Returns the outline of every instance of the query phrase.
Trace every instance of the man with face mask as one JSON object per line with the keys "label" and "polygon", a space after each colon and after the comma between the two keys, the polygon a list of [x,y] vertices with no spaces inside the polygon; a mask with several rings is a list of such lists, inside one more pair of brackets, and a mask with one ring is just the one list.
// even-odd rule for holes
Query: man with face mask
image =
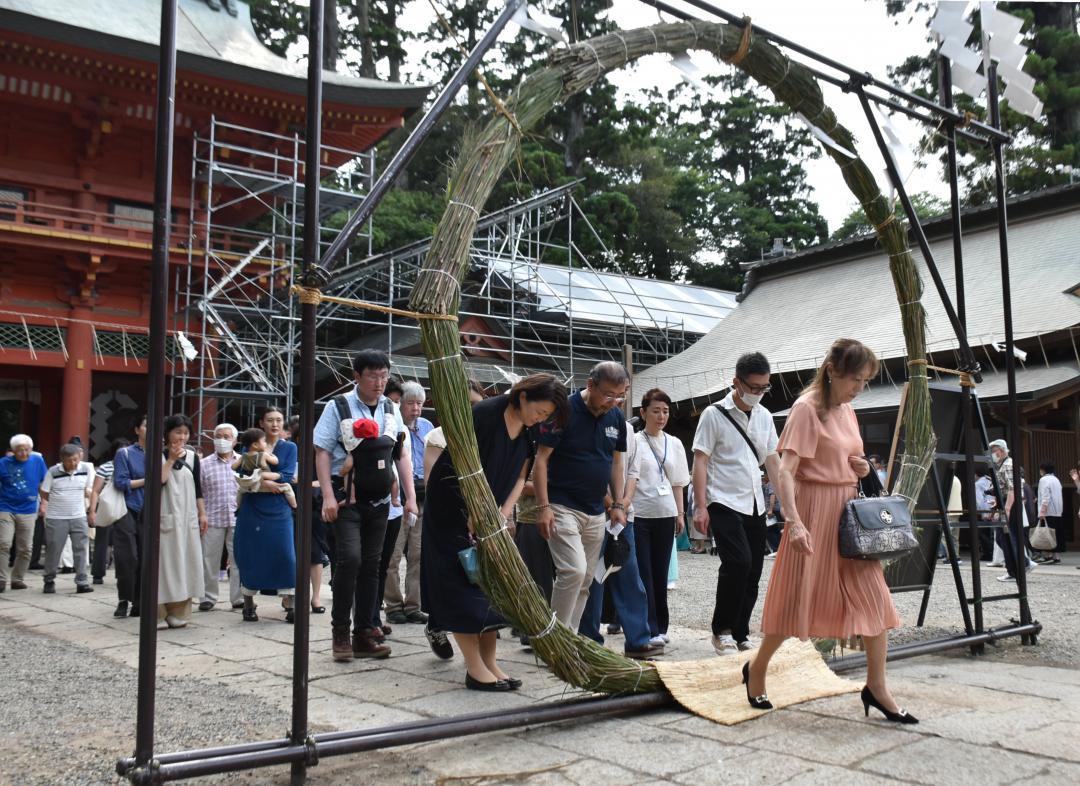
{"label": "man with face mask", "polygon": [[239,572],[234,559],[233,547],[236,519],[237,495],[237,480],[231,466],[236,457],[234,449],[237,438],[237,430],[232,424],[222,423],[214,429],[214,453],[202,457],[200,464],[200,479],[208,522],[208,526],[202,537],[204,584],[204,593],[199,604],[199,611],[211,611],[218,600],[219,582],[219,571],[223,546],[228,551],[230,600],[233,608],[242,608],[244,604],[241,588]]}
{"label": "man with face mask", "polygon": [[712,625],[712,644],[719,655],[735,654],[753,647],[749,637],[749,622],[757,597],[766,544],[766,502],[762,492],[760,468],[763,463],[770,478],[779,478],[778,437],[771,413],[759,403],[770,388],[770,365],[762,353],[754,352],[738,358],[731,391],[719,404],[706,408],[701,414],[693,442],[694,458],[692,482],[694,499],[694,526],[703,534],[711,531],[721,560]]}
{"label": "man with face mask", "polygon": [[1003,507],[1005,525],[997,531],[997,541],[1003,551],[1006,570],[1006,574],[998,577],[998,581],[1011,583],[1016,581],[1018,559],[1016,554],[1021,553],[1028,572],[1035,567],[1035,563],[1027,559],[1025,546],[1017,548],[1011,537],[1011,529],[1008,525],[1009,517],[1016,500],[1016,496],[1013,481],[1013,464],[1006,441],[1002,439],[995,439],[988,444],[994,461],[998,484],[1005,499]]}
{"label": "man with face mask", "polygon": [[[25,575],[29,565],[34,528],[39,508],[39,488],[49,470],[41,454],[33,451],[33,441],[27,434],[17,434],[10,439],[11,454],[0,458],[0,592],[10,589],[26,589]],[[14,541],[16,550],[15,560],[8,584],[9,554]]]}

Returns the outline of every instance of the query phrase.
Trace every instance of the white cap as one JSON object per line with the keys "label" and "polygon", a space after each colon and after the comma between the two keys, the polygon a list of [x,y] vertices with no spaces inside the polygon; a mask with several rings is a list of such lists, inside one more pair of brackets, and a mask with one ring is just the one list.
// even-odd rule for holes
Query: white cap
{"label": "white cap", "polygon": [[1007,442],[1003,439],[995,439],[989,443],[989,448],[999,448],[1007,454],[1009,453]]}

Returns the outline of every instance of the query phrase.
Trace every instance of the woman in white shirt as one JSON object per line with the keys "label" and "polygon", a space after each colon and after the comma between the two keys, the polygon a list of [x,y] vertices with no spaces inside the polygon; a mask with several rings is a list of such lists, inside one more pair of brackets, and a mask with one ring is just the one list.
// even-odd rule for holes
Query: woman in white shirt
{"label": "woman in white shirt", "polygon": [[669,563],[672,557],[674,537],[682,530],[684,518],[684,490],[690,481],[684,446],[679,440],[663,431],[669,419],[671,400],[663,390],[654,388],[646,392],[642,398],[640,414],[645,424],[644,430],[636,434],[640,459],[640,475],[633,501],[635,543],[639,569],[647,594],[650,632],[654,640],[668,642],[668,621],[667,591]]}

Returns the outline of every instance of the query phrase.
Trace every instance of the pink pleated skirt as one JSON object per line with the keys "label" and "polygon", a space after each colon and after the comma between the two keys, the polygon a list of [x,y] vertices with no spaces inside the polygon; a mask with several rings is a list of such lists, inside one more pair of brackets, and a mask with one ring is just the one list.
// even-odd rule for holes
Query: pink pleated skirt
{"label": "pink pleated skirt", "polygon": [[880,562],[873,560],[854,560],[841,558],[838,549],[839,521],[844,504],[856,494],[851,485],[836,485],[798,481],[796,485],[796,503],[802,520],[810,533],[813,554],[796,553],[791,547],[788,538],[783,538],[772,571],[763,608],[762,632],[801,638],[845,638],[854,635],[874,636],[900,626],[901,622],[885,580]]}

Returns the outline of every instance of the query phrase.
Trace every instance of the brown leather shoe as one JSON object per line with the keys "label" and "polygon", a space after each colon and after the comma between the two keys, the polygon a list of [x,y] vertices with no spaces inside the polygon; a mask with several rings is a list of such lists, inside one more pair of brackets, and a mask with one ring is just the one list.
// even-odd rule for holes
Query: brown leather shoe
{"label": "brown leather shoe", "polygon": [[333,659],[337,661],[346,661],[353,659],[353,648],[350,638],[350,633],[348,627],[336,627],[332,629],[332,649]]}
{"label": "brown leather shoe", "polygon": [[370,631],[365,631],[361,633],[354,633],[352,639],[352,654],[354,658],[362,658],[385,659],[391,654],[391,648],[384,644],[380,644],[371,633]]}

